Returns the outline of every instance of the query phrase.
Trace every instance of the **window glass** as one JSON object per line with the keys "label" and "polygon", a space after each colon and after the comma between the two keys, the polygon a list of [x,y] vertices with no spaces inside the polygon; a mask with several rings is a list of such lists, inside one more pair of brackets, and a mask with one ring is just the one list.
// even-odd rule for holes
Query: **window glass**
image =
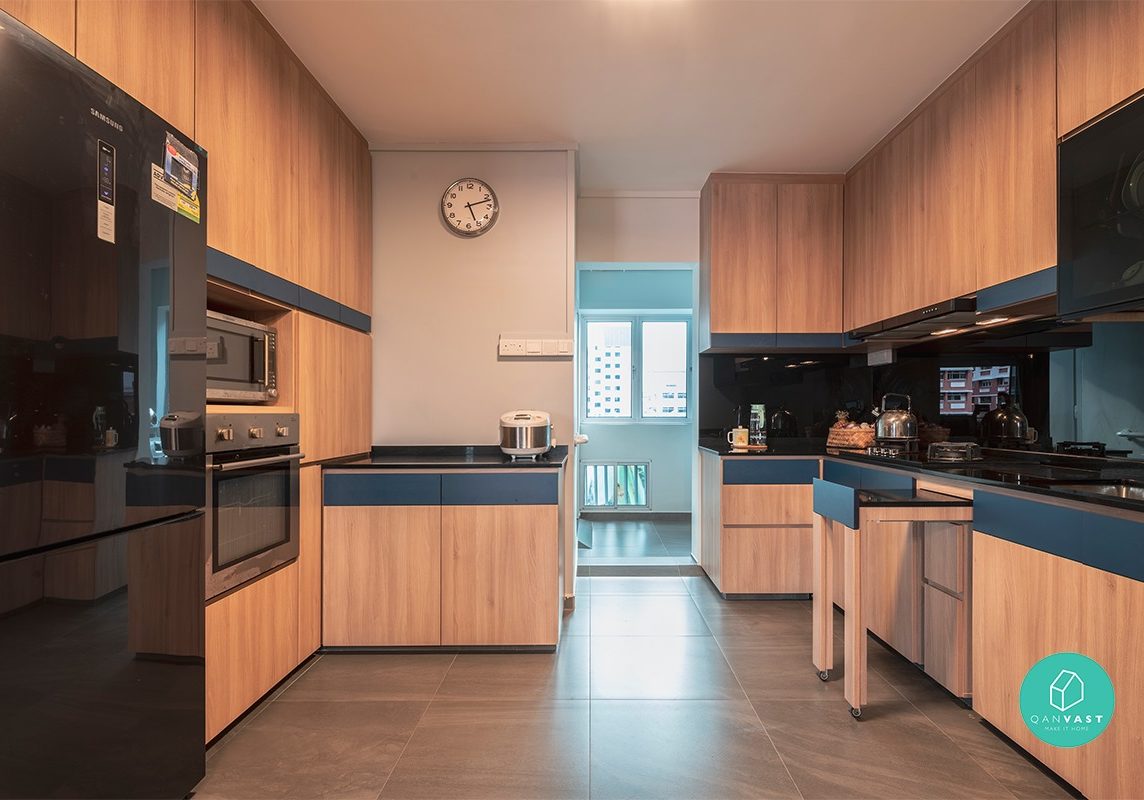
{"label": "window glass", "polygon": [[615,505],[615,465],[607,464],[585,464],[584,497],[584,507],[609,507]]}
{"label": "window glass", "polygon": [[641,359],[642,415],[646,418],[687,417],[687,323],[683,321],[643,321],[641,328],[642,343]]}
{"label": "window glass", "polygon": [[[586,326],[587,363],[595,365],[588,375],[588,389],[592,399],[587,408],[587,418],[630,418],[632,414],[632,323],[628,321],[589,321]],[[602,362],[603,371],[599,366]]]}
{"label": "window glass", "polygon": [[647,464],[619,464],[616,468],[616,506],[647,506]]}

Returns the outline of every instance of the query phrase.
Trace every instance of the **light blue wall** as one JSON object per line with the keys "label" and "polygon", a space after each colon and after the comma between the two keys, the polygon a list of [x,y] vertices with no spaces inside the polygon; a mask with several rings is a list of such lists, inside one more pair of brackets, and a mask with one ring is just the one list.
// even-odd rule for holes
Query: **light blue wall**
{"label": "light blue wall", "polygon": [[[623,461],[649,464],[648,511],[683,513],[690,512],[692,503],[692,459],[698,437],[694,414],[688,423],[641,423],[637,424],[580,422],[580,431],[589,436],[589,443],[578,448],[578,462]],[[577,272],[577,310],[582,311],[619,314],[660,310],[677,314],[694,309],[694,264],[682,269],[677,265],[629,265],[624,269],[592,267],[611,267],[615,265],[581,265]],[[689,392],[691,398],[696,397],[694,319],[692,323],[692,369]]]}

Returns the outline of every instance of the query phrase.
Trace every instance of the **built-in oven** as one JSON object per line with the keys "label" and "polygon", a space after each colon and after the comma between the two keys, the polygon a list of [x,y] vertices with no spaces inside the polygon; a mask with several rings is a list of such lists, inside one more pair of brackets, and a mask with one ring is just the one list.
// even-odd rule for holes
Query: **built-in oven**
{"label": "built-in oven", "polygon": [[206,393],[208,402],[233,403],[265,403],[271,401],[278,396],[277,373],[277,335],[274,327],[214,311],[207,311],[207,370]]}
{"label": "built-in oven", "polygon": [[207,414],[206,596],[208,600],[258,577],[296,558],[298,554],[299,524],[299,464],[304,455],[299,451],[298,414],[251,413],[247,414]]}
{"label": "built-in oven", "polygon": [[1132,102],[1060,143],[1059,148],[1058,302],[1060,315],[1073,318],[1097,312],[1144,309],[1144,97]]}

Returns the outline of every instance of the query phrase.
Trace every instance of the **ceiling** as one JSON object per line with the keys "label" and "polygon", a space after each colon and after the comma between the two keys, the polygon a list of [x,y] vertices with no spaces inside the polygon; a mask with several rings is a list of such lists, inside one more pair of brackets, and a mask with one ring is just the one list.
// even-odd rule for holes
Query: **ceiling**
{"label": "ceiling", "polygon": [[832,172],[845,171],[1012,16],[1026,0],[281,0],[256,0],[262,11],[372,145],[532,143],[571,142],[579,144],[581,193],[696,191],[711,171]]}

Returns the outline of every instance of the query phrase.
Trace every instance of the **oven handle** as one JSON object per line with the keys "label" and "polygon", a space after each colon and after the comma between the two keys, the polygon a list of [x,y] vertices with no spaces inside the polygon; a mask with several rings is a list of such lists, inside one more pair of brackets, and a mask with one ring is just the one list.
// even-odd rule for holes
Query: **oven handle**
{"label": "oven handle", "polygon": [[297,460],[305,459],[305,454],[300,453],[296,454],[291,454],[233,462],[212,465],[212,470],[222,472],[280,463]]}
{"label": "oven handle", "polygon": [[263,336],[263,375],[262,384],[264,388],[269,388],[270,368],[270,350],[269,343],[270,335],[268,333]]}

